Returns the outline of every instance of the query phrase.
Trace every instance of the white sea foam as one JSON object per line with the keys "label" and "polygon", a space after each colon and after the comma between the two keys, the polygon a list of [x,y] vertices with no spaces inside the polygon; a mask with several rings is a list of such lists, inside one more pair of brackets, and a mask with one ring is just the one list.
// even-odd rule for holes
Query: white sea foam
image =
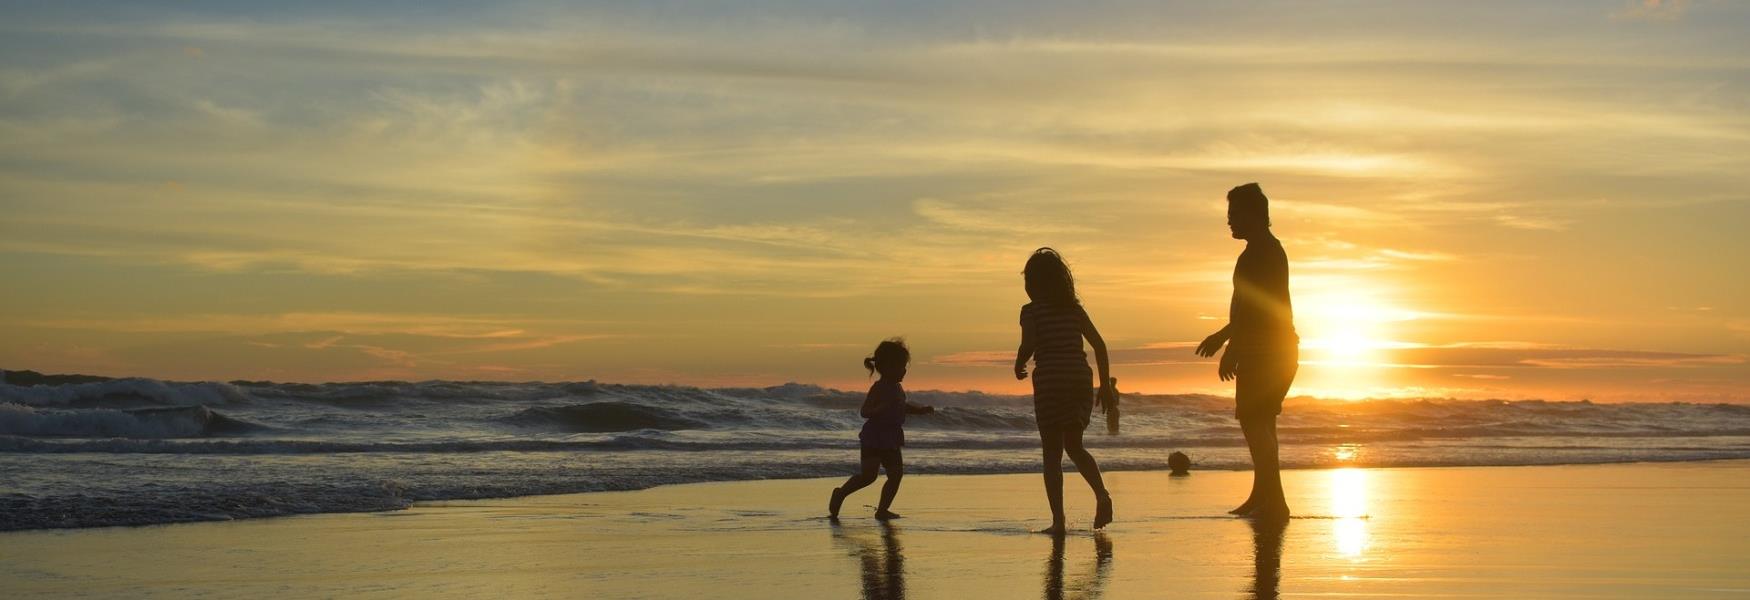
{"label": "white sea foam", "polygon": [[[705,388],[597,383],[387,382],[316,384],[176,382],[132,379],[58,386],[24,387],[0,384],[0,470],[17,482],[0,499],[0,529],[123,524],[395,508],[411,500],[625,489],[691,481],[839,475],[854,465],[861,393],[794,384],[765,388]],[[1579,402],[1427,400],[1325,401],[1292,398],[1280,422],[1284,464],[1290,467],[1550,464],[1750,457],[1750,407],[1720,404],[1598,404]],[[940,410],[908,419],[908,470],[920,473],[991,473],[1035,470],[1037,439],[1027,396],[916,390],[909,399]],[[1169,450],[1185,450],[1204,468],[1242,468],[1248,464],[1229,399],[1196,395],[1125,396],[1122,436],[1091,429],[1086,439],[1108,469],[1162,468]]]}

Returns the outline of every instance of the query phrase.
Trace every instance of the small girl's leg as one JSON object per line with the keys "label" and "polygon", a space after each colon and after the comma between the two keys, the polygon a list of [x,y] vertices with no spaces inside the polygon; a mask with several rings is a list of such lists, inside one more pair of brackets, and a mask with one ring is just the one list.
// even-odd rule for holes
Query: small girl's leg
{"label": "small girl's leg", "polygon": [[881,463],[886,472],[886,480],[883,487],[881,497],[876,516],[884,520],[898,518],[899,515],[892,513],[889,509],[897,493],[904,474],[903,460],[901,450],[896,448],[882,452]]}
{"label": "small girl's leg", "polygon": [[861,454],[860,472],[848,478],[842,486],[832,491],[829,512],[830,516],[836,518],[843,501],[848,495],[873,483],[876,478],[881,464],[880,451],[871,449],[862,449]]}

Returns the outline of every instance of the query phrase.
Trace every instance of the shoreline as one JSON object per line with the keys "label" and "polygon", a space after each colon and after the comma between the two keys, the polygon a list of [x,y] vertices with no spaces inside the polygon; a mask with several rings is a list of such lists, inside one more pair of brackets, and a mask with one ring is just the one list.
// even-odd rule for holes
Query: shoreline
{"label": "shoreline", "polygon": [[1177,478],[1154,472],[1109,472],[1119,520],[1102,533],[1087,530],[1093,499],[1077,478],[1065,482],[1071,534],[1060,538],[1030,532],[1048,520],[1037,477],[1022,474],[907,476],[894,509],[907,517],[886,525],[869,518],[874,491],[852,495],[837,525],[823,516],[830,479],[715,482],[626,491],[418,503],[407,510],[144,527],[0,532],[0,582],[22,596],[388,597],[575,596],[606,598],[673,597],[1019,597],[1149,597],[1402,596],[1487,597],[1705,597],[1750,592],[1750,575],[1739,567],[1750,551],[1750,460],[1558,466],[1300,470],[1283,473],[1297,517],[1278,529],[1223,515],[1250,485],[1244,472],[1211,470]]}
{"label": "shoreline", "polygon": [[[649,486],[614,489],[568,490],[527,494],[470,496],[406,500],[398,497],[393,500],[400,506],[388,508],[365,508],[357,510],[320,510],[244,517],[212,516],[160,522],[77,526],[56,526],[10,529],[0,529],[0,537],[14,533],[53,531],[78,531],[116,529],[129,529],[236,522],[248,522],[331,515],[390,515],[430,505],[458,502],[479,502],[547,498],[586,494],[633,493],[679,486],[710,485],[771,481],[838,480],[841,474],[747,479],[712,479],[657,483]],[[1741,461],[1750,466],[1750,458],[1724,457],[1695,459],[1597,461],[1593,462],[1491,464],[1421,464],[1380,466],[1340,465],[1285,467],[1283,472],[1320,472],[1338,470],[1364,470],[1369,471],[1419,469],[1449,470],[1454,469],[1520,469],[1546,467],[1589,467],[1600,466],[1702,464]],[[1004,469],[985,471],[935,471],[916,463],[907,465],[907,477],[969,477],[1038,475],[1038,471]],[[1102,473],[1167,474],[1164,457],[1159,467],[1130,468],[1102,466]],[[1234,473],[1251,472],[1250,468],[1194,468],[1191,473]],[[1075,482],[1074,473],[1066,473],[1066,484]],[[853,466],[847,462],[845,477]]]}

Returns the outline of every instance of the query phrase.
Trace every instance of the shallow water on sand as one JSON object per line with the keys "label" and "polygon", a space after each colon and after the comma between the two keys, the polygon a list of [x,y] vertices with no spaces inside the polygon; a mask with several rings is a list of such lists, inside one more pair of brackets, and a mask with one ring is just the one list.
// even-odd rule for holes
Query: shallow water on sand
{"label": "shallow water on sand", "polygon": [[886,526],[868,518],[874,489],[853,495],[836,525],[822,516],[830,479],[672,485],[643,491],[419,504],[408,511],[150,527],[0,533],[0,583],[22,596],[417,597],[765,598],[1262,597],[1340,597],[1703,598],[1750,594],[1750,460],[1702,463],[1524,467],[1306,470],[1286,473],[1285,484],[1298,517],[1277,528],[1220,516],[1246,492],[1248,472],[1198,472],[1180,479],[1153,472],[1109,472],[1119,521],[1103,533],[1085,530],[1092,500],[1073,475],[1066,484],[1072,534],[1060,539],[1028,532],[1043,524],[1045,510],[1037,475],[907,477],[895,508],[907,517]]}

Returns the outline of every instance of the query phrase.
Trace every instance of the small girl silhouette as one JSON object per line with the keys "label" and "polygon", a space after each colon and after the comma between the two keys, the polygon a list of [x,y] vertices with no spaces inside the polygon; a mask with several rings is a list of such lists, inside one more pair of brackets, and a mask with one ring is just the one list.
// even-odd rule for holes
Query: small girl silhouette
{"label": "small girl silhouette", "polygon": [[861,470],[831,492],[829,515],[836,520],[844,499],[852,493],[869,485],[875,480],[879,469],[885,469],[887,477],[875,515],[878,520],[889,520],[901,517],[889,510],[904,474],[901,448],[904,444],[903,426],[907,414],[927,414],[935,412],[933,407],[909,404],[901,384],[906,374],[910,356],[909,350],[902,339],[894,338],[880,343],[873,354],[864,360],[864,366],[873,374],[878,372],[881,376],[871,387],[861,408],[861,414],[866,420],[859,437],[861,444]]}

